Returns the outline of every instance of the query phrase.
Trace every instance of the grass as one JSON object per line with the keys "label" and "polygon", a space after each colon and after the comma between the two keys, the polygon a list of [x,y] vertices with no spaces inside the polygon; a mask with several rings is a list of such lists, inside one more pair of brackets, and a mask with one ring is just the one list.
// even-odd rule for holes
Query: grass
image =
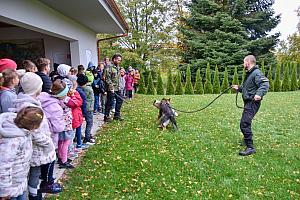
{"label": "grass", "polygon": [[[157,111],[152,105],[153,100],[162,98],[162,96],[147,96],[141,95],[123,107],[123,115],[127,121],[113,123],[103,128],[97,138],[98,144],[90,148],[81,162],[80,166],[68,174],[68,179],[64,184],[64,192],[56,199],[177,199],[281,199],[300,199],[300,127],[299,123],[300,115],[300,91],[284,93],[269,93],[264,100],[252,126],[257,154],[246,157],[242,157],[237,154],[242,148],[238,143],[242,137],[239,130],[239,122],[242,110],[235,107],[235,96],[230,94],[225,95],[204,111],[193,114],[180,114],[177,119],[180,130],[176,132],[170,130],[163,132],[157,129],[156,121]],[[202,95],[200,96],[172,96],[173,106],[181,109],[192,110],[204,106],[217,95]]]}

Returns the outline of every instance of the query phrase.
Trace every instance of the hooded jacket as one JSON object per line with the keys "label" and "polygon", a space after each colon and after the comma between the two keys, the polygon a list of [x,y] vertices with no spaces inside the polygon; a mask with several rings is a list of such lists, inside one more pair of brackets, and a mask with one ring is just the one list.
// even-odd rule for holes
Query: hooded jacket
{"label": "hooded jacket", "polygon": [[29,131],[24,129],[20,129],[15,125],[14,120],[17,114],[12,112],[8,112],[0,115],[0,150],[1,154],[0,159],[0,197],[16,197],[24,193],[27,189],[27,177],[29,172],[30,166],[30,159],[32,155],[32,146],[31,135]]}
{"label": "hooded jacket", "polygon": [[[47,164],[55,160],[56,158],[55,147],[50,136],[51,136],[51,131],[50,133],[49,127],[46,116],[45,116],[39,128],[32,132],[33,152],[30,165],[33,167],[42,165]],[[29,95],[23,93],[19,93],[16,100],[13,103],[13,108],[8,110],[11,110],[9,111],[17,112],[23,108],[29,106],[33,106],[37,107],[42,108],[41,103],[36,99],[35,99]]]}
{"label": "hooded jacket", "polygon": [[83,101],[78,91],[75,91],[74,94],[69,96],[70,98],[67,104],[71,109],[72,111],[72,128],[75,129],[79,127],[83,122],[83,114],[81,108],[81,104],[82,106]]}

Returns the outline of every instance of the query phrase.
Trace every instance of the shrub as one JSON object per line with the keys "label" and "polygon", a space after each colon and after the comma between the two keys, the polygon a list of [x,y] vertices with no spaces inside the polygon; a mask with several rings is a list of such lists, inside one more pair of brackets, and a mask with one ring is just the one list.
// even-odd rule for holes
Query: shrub
{"label": "shrub", "polygon": [[[238,75],[237,71],[237,67],[235,67],[234,71],[233,82],[232,80],[232,85],[239,85]],[[234,89],[231,90],[232,93],[236,93],[236,90]]]}
{"label": "shrub", "polygon": [[206,78],[204,86],[204,93],[207,94],[211,94],[213,92],[211,80],[211,74],[210,65],[208,62],[206,70]]}
{"label": "shrub", "polygon": [[161,74],[159,71],[158,75],[157,86],[156,92],[157,90],[157,95],[164,95],[163,81],[162,80]]}
{"label": "shrub", "polygon": [[291,91],[296,91],[298,89],[297,74],[297,64],[295,63],[294,62],[292,70],[291,83]]}
{"label": "shrub", "polygon": [[181,73],[179,70],[176,77],[176,84],[175,95],[182,95],[183,93],[183,88],[181,80]]}
{"label": "shrub", "polygon": [[276,92],[280,92],[281,90],[281,77],[280,79],[281,72],[281,68],[280,64],[277,64],[276,67],[275,77],[274,84],[274,91]]}
{"label": "shrub", "polygon": [[274,91],[274,85],[273,78],[272,65],[270,65],[268,72],[268,77],[266,77],[270,80],[269,81],[270,86],[269,91],[272,92]]}
{"label": "shrub", "polygon": [[215,94],[219,94],[220,92],[220,87],[219,74],[217,64],[215,67],[214,77],[213,90],[214,95]]}
{"label": "shrub", "polygon": [[188,66],[186,72],[186,79],[185,90],[185,94],[194,94],[193,87],[191,80],[191,75],[190,66]]}
{"label": "shrub", "polygon": [[155,93],[154,85],[152,77],[152,75],[150,72],[148,76],[147,92],[148,95],[154,95]]}
{"label": "shrub", "polygon": [[[224,77],[222,83],[222,87],[221,85],[222,91],[223,91],[229,88],[228,73],[227,67],[226,66],[224,73]],[[230,90],[229,90],[225,93],[230,93]]]}
{"label": "shrub", "polygon": [[140,73],[141,79],[139,80],[139,84],[138,93],[141,94],[145,94],[146,92],[145,86],[144,75],[142,71]]}
{"label": "shrub", "polygon": [[291,87],[289,72],[289,64],[286,64],[284,68],[284,77],[282,83],[282,91],[290,91]]}
{"label": "shrub", "polygon": [[202,79],[200,69],[198,69],[196,73],[196,80],[194,88],[195,90],[195,94],[203,94],[204,92]]}
{"label": "shrub", "polygon": [[168,74],[167,88],[166,93],[167,95],[171,95],[175,94],[175,91],[173,83],[173,78],[171,69],[169,69]]}

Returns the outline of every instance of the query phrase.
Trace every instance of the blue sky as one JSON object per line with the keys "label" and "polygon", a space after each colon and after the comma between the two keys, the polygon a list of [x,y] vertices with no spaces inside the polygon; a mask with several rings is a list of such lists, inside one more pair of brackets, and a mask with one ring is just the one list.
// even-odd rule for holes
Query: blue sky
{"label": "blue sky", "polygon": [[274,9],[276,14],[281,14],[281,22],[275,29],[271,31],[271,33],[278,32],[282,33],[281,34],[280,39],[283,40],[287,39],[288,35],[290,35],[296,32],[297,30],[297,24],[299,20],[295,11],[300,5],[300,0],[275,0],[275,2],[273,6]]}

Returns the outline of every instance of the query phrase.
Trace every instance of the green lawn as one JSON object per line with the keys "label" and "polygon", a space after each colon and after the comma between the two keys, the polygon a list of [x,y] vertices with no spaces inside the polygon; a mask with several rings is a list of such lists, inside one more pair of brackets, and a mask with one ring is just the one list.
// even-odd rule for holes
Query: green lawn
{"label": "green lawn", "polygon": [[[161,100],[162,96],[148,96],[140,95],[129,104],[125,105],[123,109],[124,122],[115,122],[103,128],[97,138],[98,144],[88,150],[79,167],[69,173],[64,185],[64,190],[58,199],[173,199],[269,199],[300,199],[300,92],[275,93],[269,93],[264,100],[252,126],[254,133],[254,144],[257,150],[257,154],[246,157],[239,156],[238,152],[242,149],[238,143],[242,137],[239,130],[239,122],[242,110],[235,107],[235,96],[230,94],[224,96],[219,99],[209,108],[199,113],[191,114],[179,114],[177,121],[180,130],[176,132],[170,130],[164,131],[158,130],[156,124],[157,110],[151,104],[156,98]],[[173,106],[182,109],[192,110],[204,106],[217,95],[172,96]]]}

